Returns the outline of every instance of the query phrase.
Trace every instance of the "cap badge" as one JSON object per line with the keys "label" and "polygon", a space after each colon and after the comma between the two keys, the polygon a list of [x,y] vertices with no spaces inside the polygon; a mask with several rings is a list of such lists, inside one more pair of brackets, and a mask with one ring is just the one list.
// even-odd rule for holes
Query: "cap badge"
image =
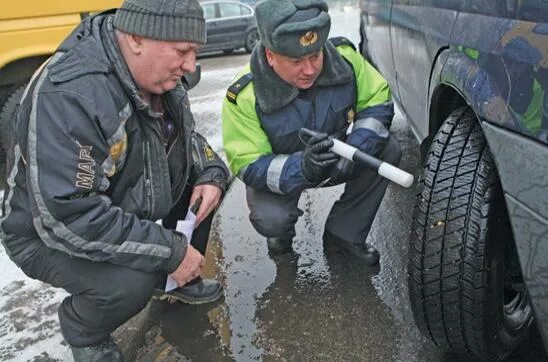
{"label": "cap badge", "polygon": [[318,34],[314,31],[308,31],[302,36],[301,36],[299,40],[301,45],[306,47],[312,45],[316,43],[318,39]]}

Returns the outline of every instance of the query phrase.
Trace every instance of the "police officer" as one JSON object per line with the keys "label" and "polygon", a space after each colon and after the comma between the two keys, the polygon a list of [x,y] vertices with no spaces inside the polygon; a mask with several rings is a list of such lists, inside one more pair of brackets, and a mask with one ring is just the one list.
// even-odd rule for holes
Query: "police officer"
{"label": "police officer", "polygon": [[[401,155],[400,147],[389,131],[393,115],[393,105],[389,88],[385,80],[355,49],[351,42],[343,38],[328,39],[330,20],[327,4],[322,0],[265,0],[256,5],[256,16],[260,39],[251,56],[250,62],[237,76],[237,81],[229,87],[223,106],[222,117],[224,146],[231,170],[245,183],[251,222],[257,231],[266,238],[270,253],[278,254],[290,251],[295,233],[295,224],[302,212],[298,207],[299,196],[307,188],[345,183],[344,192],[332,208],[325,225],[324,242],[338,248],[346,255],[369,265],[378,264],[379,252],[365,241],[387,185],[376,173],[358,166],[329,152],[332,142],[327,136],[333,136],[393,164],[397,164]],[[303,142],[298,131],[303,127],[318,131],[320,135]]]}

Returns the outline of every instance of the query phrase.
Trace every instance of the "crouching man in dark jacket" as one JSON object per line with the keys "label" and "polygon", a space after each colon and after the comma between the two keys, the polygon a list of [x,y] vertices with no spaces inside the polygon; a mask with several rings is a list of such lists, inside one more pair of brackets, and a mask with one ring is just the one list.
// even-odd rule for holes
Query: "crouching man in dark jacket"
{"label": "crouching man in dark jacket", "polygon": [[[213,212],[219,203],[227,184],[228,170],[203,137],[195,132],[188,96],[180,81],[182,76],[195,70],[196,50],[206,39],[203,12],[197,0],[126,0],[116,13],[105,13],[86,19],[63,43],[55,54],[33,77],[21,101],[16,120],[16,144],[12,151],[16,162],[9,172],[1,222],[2,239],[9,256],[27,275],[68,291],[71,295],[64,300],[59,309],[60,326],[64,337],[71,347],[76,360],[121,360],[122,356],[110,336],[111,332],[145,307],[161,281],[169,274],[180,286],[170,294],[183,302],[202,303],[214,301],[223,294],[219,282],[200,278]],[[197,227],[191,240],[174,230],[176,223],[199,198],[201,203],[197,213]]]}

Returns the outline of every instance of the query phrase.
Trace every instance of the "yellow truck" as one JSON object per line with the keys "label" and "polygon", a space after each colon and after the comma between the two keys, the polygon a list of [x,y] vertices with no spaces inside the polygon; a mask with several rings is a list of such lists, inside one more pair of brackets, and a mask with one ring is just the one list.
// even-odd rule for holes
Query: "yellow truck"
{"label": "yellow truck", "polygon": [[11,118],[27,83],[34,72],[55,50],[60,43],[75,27],[82,19],[92,13],[120,6],[123,0],[0,0],[0,141],[2,148],[6,148],[10,140]]}

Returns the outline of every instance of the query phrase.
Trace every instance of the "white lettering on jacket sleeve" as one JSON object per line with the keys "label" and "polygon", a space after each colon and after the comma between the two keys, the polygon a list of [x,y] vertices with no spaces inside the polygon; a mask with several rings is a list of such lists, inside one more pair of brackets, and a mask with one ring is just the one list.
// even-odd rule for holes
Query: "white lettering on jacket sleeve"
{"label": "white lettering on jacket sleeve", "polygon": [[76,176],[77,180],[75,186],[81,188],[90,190],[92,188],[95,176],[95,168],[96,162],[91,156],[92,146],[81,146],[79,156],[78,169],[83,172],[77,172]]}

